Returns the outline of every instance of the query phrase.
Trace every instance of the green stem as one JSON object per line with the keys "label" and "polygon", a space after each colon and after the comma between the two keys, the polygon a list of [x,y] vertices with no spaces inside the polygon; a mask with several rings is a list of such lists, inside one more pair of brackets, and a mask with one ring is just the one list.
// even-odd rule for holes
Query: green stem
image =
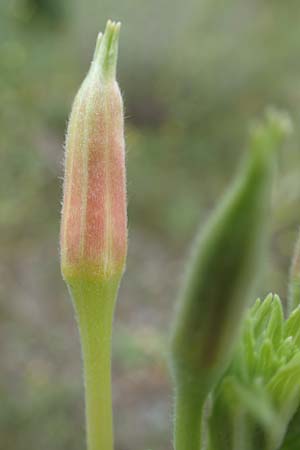
{"label": "green stem", "polygon": [[73,284],[70,289],[74,302],[79,327],[84,368],[86,415],[87,439],[87,446],[88,450],[113,450],[113,427],[112,412],[111,389],[111,343],[112,325],[115,300],[119,284],[118,280],[109,280],[104,282],[99,283],[92,281]]}
{"label": "green stem", "polygon": [[174,446],[175,450],[201,450],[203,443],[203,438],[201,430],[203,410],[205,398],[197,392],[195,393],[192,389],[180,387],[177,391],[175,401],[175,417],[174,440]]}

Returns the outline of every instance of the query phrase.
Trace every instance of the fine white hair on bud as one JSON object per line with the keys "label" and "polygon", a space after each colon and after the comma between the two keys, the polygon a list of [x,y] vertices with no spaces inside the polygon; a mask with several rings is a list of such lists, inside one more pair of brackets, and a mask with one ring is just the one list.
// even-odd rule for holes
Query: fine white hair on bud
{"label": "fine white hair on bud", "polygon": [[120,23],[108,21],[104,33],[99,33],[91,66],[75,98],[71,111],[66,138],[64,188],[60,236],[61,248],[61,269],[73,301],[80,334],[84,367],[87,435],[87,448],[91,450],[113,450],[113,435],[111,393],[111,341],[113,314],[119,286],[125,267],[127,247],[127,225],[126,202],[124,125],[123,103],[116,77],[116,71]]}
{"label": "fine white hair on bud", "polygon": [[74,101],[69,121],[66,142],[66,155],[64,189],[61,228],[61,262],[63,275],[66,281],[80,277],[108,278],[117,275],[121,276],[124,269],[127,247],[125,158],[123,103],[116,79],[116,71],[120,23],[108,21],[104,34],[99,33],[91,67]]}

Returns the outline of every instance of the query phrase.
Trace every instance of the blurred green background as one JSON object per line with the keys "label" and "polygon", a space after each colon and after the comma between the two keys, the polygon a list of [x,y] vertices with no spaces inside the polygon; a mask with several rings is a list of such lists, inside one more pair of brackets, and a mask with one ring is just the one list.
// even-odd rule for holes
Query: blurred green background
{"label": "blurred green background", "polygon": [[171,450],[171,410],[172,398],[165,359],[166,338],[188,250],[199,223],[203,223],[232,178],[246,147],[249,124],[270,104],[290,111],[296,129],[281,155],[273,202],[273,228],[269,254],[260,294],[276,290],[285,301],[289,262],[300,219],[299,199],[300,193],[300,138],[298,124],[300,117],[300,2],[295,0],[192,0],[185,2],[175,0],[2,0],[0,4],[0,230],[0,349],[0,449],[84,450],[84,414],[79,342],[71,304],[60,275],[58,243],[64,134],[72,100],[89,66],[97,34],[109,18],[123,21],[118,76],[126,106],[126,125],[129,211],[129,252],[127,272],[122,285],[115,320],[113,369],[116,450]]}

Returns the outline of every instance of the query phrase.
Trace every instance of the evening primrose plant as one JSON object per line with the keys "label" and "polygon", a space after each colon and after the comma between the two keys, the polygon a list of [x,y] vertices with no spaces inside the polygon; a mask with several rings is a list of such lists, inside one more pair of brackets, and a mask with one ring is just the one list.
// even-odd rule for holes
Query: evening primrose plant
{"label": "evening primrose plant", "polygon": [[[172,325],[169,349],[169,362],[174,388],[174,434],[173,443],[175,450],[297,450],[297,419],[300,428],[300,245],[297,244],[290,277],[288,308],[286,316],[278,296],[270,294],[263,300],[253,300],[258,278],[263,269],[269,231],[271,196],[278,151],[291,126],[286,114],[268,109],[263,120],[252,127],[247,154],[232,185],[224,196],[195,241]],[[84,371],[87,442],[87,450],[114,450],[111,395],[111,342],[114,308],[126,261],[127,243],[124,124],[122,99],[116,79],[116,69],[120,24],[108,21],[104,34],[99,34],[91,67],[74,100],[66,135],[64,190],[61,226],[61,269],[73,303],[80,334]]]}

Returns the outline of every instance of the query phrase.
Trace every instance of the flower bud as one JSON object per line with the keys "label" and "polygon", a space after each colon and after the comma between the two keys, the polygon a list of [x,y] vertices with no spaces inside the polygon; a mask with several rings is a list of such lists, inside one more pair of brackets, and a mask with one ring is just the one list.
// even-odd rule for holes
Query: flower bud
{"label": "flower bud", "polygon": [[62,272],[72,298],[80,333],[83,363],[84,367],[87,438],[87,446],[89,450],[113,450],[113,427],[111,397],[111,341],[114,306],[125,263],[127,245],[125,165],[122,101],[118,85],[115,78],[120,24],[108,21],[104,35],[99,34],[93,60],[89,71],[74,101],[68,126],[66,141],[66,157],[61,232],[61,262]]}
{"label": "flower bud", "polygon": [[[270,210],[272,182],[277,149],[286,131],[288,122],[286,117],[272,111],[267,114],[266,120],[253,129],[249,155],[236,181],[207,224],[196,243],[193,257],[189,266],[183,293],[180,302],[171,342],[171,362],[176,390],[175,450],[198,450],[205,435],[201,426],[203,408],[208,395],[222,376],[229,364],[233,350],[237,342],[243,317],[252,294],[258,276],[261,270],[266,242]],[[272,321],[269,333],[280,341],[282,330],[277,328]],[[249,360],[252,360],[252,336],[247,334],[247,352]]]}
{"label": "flower bud", "polygon": [[127,245],[126,212],[125,163],[122,98],[115,78],[120,24],[108,21],[104,36],[99,34],[93,60],[89,71],[79,90],[73,104],[66,137],[66,151],[64,190],[61,229],[61,263],[63,275],[67,282],[75,278],[107,279],[117,276],[121,276],[124,269]]}
{"label": "flower bud", "polygon": [[200,235],[195,247],[192,263],[189,268],[172,339],[172,358],[174,366],[194,374],[196,378],[209,373],[209,381],[225,368],[241,324],[241,320],[251,296],[262,262],[266,241],[270,210],[272,181],[277,150],[286,132],[287,118],[274,111],[269,111],[264,122],[257,125],[252,131],[249,155],[236,181],[223,200]]}

